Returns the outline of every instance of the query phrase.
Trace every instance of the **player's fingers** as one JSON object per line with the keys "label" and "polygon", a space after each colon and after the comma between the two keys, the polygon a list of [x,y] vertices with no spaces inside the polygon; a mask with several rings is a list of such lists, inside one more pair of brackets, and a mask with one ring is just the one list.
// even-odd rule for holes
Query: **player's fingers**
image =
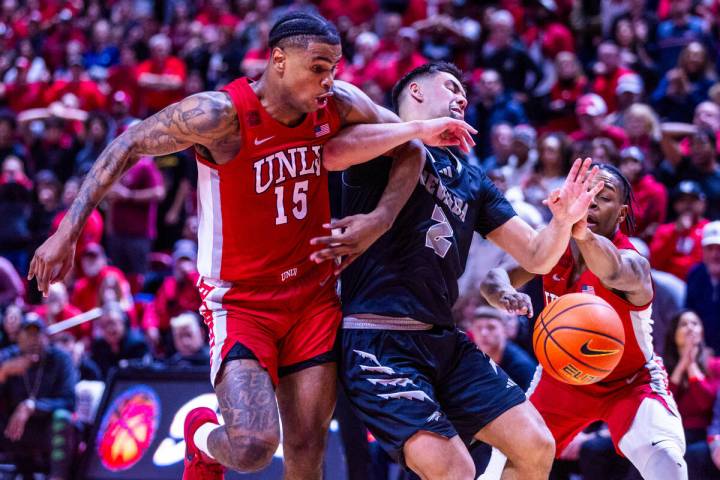
{"label": "player's fingers", "polygon": [[361,255],[359,254],[352,254],[344,257],[340,263],[336,268],[334,272],[336,276],[340,275],[342,271],[343,271],[354,261]]}
{"label": "player's fingers", "polygon": [[323,227],[327,229],[344,228],[348,227],[352,222],[354,216],[349,216],[339,219],[334,219],[329,223],[324,224]]}
{"label": "player's fingers", "polygon": [[592,162],[591,158],[585,158],[581,163],[578,172],[577,176],[575,178],[575,184],[582,184],[586,177],[588,171]]}
{"label": "player's fingers", "polygon": [[477,130],[469,124],[463,120],[455,119],[450,119],[450,124],[456,128],[460,128],[473,134],[477,134]]}
{"label": "player's fingers", "polygon": [[573,163],[569,172],[566,178],[566,182],[564,183],[569,183],[574,182],[582,163],[581,159],[577,158]]}
{"label": "player's fingers", "polygon": [[32,280],[32,279],[35,275],[36,255],[34,255],[30,263],[27,278],[28,281]]}
{"label": "player's fingers", "polygon": [[315,237],[310,240],[310,245],[330,245],[334,244],[341,243],[344,238],[343,234],[337,234],[339,235],[334,235],[319,237]]}
{"label": "player's fingers", "polygon": [[63,265],[61,269],[59,270],[57,278],[53,281],[62,281],[68,274],[72,267],[73,263],[73,259],[71,257],[68,262],[67,260]]}

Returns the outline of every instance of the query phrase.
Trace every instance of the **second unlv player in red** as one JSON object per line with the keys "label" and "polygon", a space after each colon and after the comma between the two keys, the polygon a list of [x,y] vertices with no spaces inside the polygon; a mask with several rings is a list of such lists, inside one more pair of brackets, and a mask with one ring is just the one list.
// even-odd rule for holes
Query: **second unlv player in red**
{"label": "second unlv player in red", "polygon": [[271,58],[261,78],[255,83],[241,77],[218,92],[206,92],[191,96],[131,127],[108,146],[98,158],[59,229],[35,252],[29,275],[37,277],[39,288],[46,293],[49,283],[61,280],[71,267],[76,240],[93,208],[141,155],[164,155],[194,146],[197,154],[199,211],[199,287],[203,300],[201,311],[210,330],[211,375],[225,425],[219,425],[214,411],[203,407],[189,413],[185,426],[186,452],[184,479],[222,479],[224,466],[243,472],[259,470],[270,462],[280,440],[278,409],[283,421],[285,479],[321,479],[325,440],[335,401],[336,367],[330,353],[341,316],[331,264],[311,262],[311,238],[326,235],[325,225],[330,222],[327,170],[342,169],[388,151],[395,160],[383,198],[374,212],[342,219],[341,254],[354,258],[388,229],[415,186],[425,158],[421,144],[472,146],[469,125],[449,118],[398,124],[403,135],[395,136],[395,144],[370,143],[366,158],[349,157],[327,142],[346,124],[399,122],[396,115],[378,106],[356,88],[333,79],[341,55],[340,38],[333,25],[321,17],[296,12],[280,19],[270,31]]}
{"label": "second unlv player in red", "polygon": [[[571,242],[565,254],[549,274],[543,276],[543,286],[547,304],[564,294],[576,292],[594,293],[612,305],[623,322],[626,340],[623,355],[617,367],[603,381],[590,385],[576,386],[563,383],[543,373],[539,366],[529,398],[539,411],[556,440],[556,455],[560,455],[576,435],[592,422],[601,420],[607,423],[616,450],[628,458],[646,480],[664,479],[683,480],[689,478],[684,458],[685,440],[680,416],[668,387],[667,375],[661,361],[653,352],[651,333],[651,307],[653,291],[648,261],[638,254],[619,227],[624,221],[631,232],[633,227],[631,186],[618,169],[602,164],[596,180],[606,184],[590,205],[586,219],[574,225]],[[492,270],[482,285],[483,294],[493,306],[519,313],[531,311],[529,297],[514,290],[513,286],[521,285],[533,277],[517,267],[508,276],[504,270]]]}

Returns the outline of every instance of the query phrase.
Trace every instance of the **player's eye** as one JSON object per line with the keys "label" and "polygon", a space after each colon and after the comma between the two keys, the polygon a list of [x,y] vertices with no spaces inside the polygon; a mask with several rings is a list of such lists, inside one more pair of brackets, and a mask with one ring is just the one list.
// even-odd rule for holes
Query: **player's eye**
{"label": "player's eye", "polygon": [[319,74],[325,72],[326,70],[326,69],[319,65],[315,65],[311,67],[311,70],[315,73]]}

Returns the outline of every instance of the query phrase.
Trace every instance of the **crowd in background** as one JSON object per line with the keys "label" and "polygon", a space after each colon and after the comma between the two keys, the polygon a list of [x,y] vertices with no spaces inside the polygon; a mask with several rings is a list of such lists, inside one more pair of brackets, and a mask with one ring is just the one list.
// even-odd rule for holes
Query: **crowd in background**
{"label": "crowd in background", "polygon": [[[572,159],[585,156],[618,166],[633,186],[635,225],[632,241],[654,268],[654,348],[663,356],[686,430],[691,478],[720,478],[720,357],[720,269],[720,0],[234,0],[2,0],[0,7],[0,328],[0,449],[12,455],[51,451],[50,478],[68,478],[83,441],[74,394],[80,382],[104,382],[115,368],[134,363],[197,366],[208,365],[207,342],[198,311],[196,172],[192,150],[138,161],[90,217],[78,243],[75,269],[43,299],[26,276],[33,251],[54,231],[78,192],[84,175],[109,142],[132,124],[189,94],[217,89],[239,76],[259,77],[270,55],[266,36],[274,21],[290,10],[317,12],[334,21],[341,34],[344,58],[335,77],[356,84],[376,102],[389,106],[391,86],[411,69],[434,59],[454,62],[465,72],[468,98],[467,121],[478,129],[477,144],[467,161],[483,168],[527,221],[539,229],[551,216],[542,200],[562,183]],[[527,340],[532,320],[507,315],[482,305],[478,285],[487,271],[508,259],[490,243],[475,239],[456,310],[457,318],[479,345],[523,387],[528,387],[536,363]],[[552,474],[558,479],[579,473],[585,478],[635,478],[632,468],[615,454],[603,425],[593,425],[566,449]],[[51,336],[47,327],[85,312],[94,320]],[[537,282],[527,287],[540,312],[543,300]],[[59,432],[68,440],[60,447],[50,440]],[[354,478],[384,478],[378,471]]]}

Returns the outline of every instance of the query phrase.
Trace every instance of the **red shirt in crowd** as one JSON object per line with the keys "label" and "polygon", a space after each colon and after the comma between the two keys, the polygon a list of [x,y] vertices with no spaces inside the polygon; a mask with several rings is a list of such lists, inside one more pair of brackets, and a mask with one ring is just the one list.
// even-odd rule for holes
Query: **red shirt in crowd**
{"label": "red shirt in crowd", "polygon": [[627,135],[623,129],[610,125],[605,125],[599,134],[595,135],[591,135],[582,130],[576,130],[569,135],[573,142],[591,141],[596,138],[605,137],[613,141],[613,142],[618,149],[623,148],[629,144],[629,140]]}
{"label": "red shirt in crowd", "polygon": [[559,81],[555,83],[550,92],[550,100],[551,102],[560,100],[573,107],[567,110],[567,114],[550,119],[542,130],[550,132],[559,131],[567,133],[571,133],[579,128],[578,120],[574,111],[574,105],[580,97],[586,93],[588,82],[587,77],[581,76],[571,84]]}
{"label": "red shirt in crowd", "polygon": [[[82,313],[79,309],[71,304],[65,305],[61,311],[52,319],[50,319],[47,305],[44,304],[37,307],[34,311],[37,314],[49,325],[50,325],[69,319]],[[92,335],[92,322],[86,322],[68,330],[78,339],[86,338],[90,339]]]}
{"label": "red shirt in crowd", "polygon": [[106,102],[106,95],[101,92],[96,82],[89,79],[85,79],[77,81],[60,80],[53,83],[45,92],[43,98],[46,105],[58,100],[61,100],[64,95],[69,93],[75,95],[79,101],[79,108],[83,110],[90,111],[99,110],[105,108]]}
{"label": "red shirt in crowd", "polygon": [[564,25],[558,22],[554,22],[542,27],[535,25],[529,27],[522,36],[523,43],[530,46],[539,40],[543,55],[547,58],[554,59],[558,53],[565,51],[571,52],[575,52],[575,42],[571,31]]}
{"label": "red shirt in crowd", "polygon": [[202,301],[196,284],[199,278],[199,273],[192,271],[184,281],[179,281],[173,276],[166,277],[163,281],[157,292],[153,303],[145,309],[143,319],[143,328],[146,329],[154,327],[160,330],[166,330],[170,328],[170,319],[184,312],[190,311],[195,312],[199,310]]}
{"label": "red shirt in crowd", "polygon": [[[103,218],[97,209],[94,209],[91,213],[82,231],[77,243],[76,250],[76,260],[78,260],[80,255],[88,244],[93,243],[101,243],[103,233],[104,223]],[[61,221],[67,213],[67,209],[56,215],[52,222],[51,233],[54,233],[58,228]]]}
{"label": "red shirt in crowd", "polygon": [[386,92],[390,91],[397,81],[407,73],[416,68],[427,63],[427,59],[415,51],[409,58],[400,58],[399,54],[395,53],[387,55],[383,55],[371,61],[365,70],[366,80],[373,80]]}
{"label": "red shirt in crowd", "polygon": [[48,85],[44,82],[34,82],[21,84],[15,83],[5,85],[5,93],[4,97],[8,105],[14,112],[18,113],[31,108],[41,108],[47,106],[44,102],[43,95]]}
{"label": "red shirt in crowd", "polygon": [[670,382],[669,386],[677,404],[682,419],[683,427],[687,429],[706,429],[712,420],[713,407],[720,382],[720,357],[711,357],[708,362],[707,375],[703,378],[691,378],[686,386],[680,386]]}
{"label": "red shirt in crowd", "polygon": [[633,205],[633,211],[635,218],[635,234],[641,238],[645,238],[644,231],[652,224],[660,224],[665,221],[668,201],[668,194],[666,188],[651,175],[647,174],[632,185],[632,190],[634,198]]}
{"label": "red shirt in crowd", "polygon": [[[152,112],[156,112],[173,103],[182,99],[184,95],[184,86],[179,88],[170,90],[165,89],[161,90],[150,88],[139,87],[142,103]],[[177,57],[169,56],[161,66],[151,59],[145,61],[138,65],[136,72],[136,79],[138,82],[142,75],[146,73],[161,75],[172,75],[180,77],[183,83],[186,78],[186,70],[185,63]]]}
{"label": "red shirt in crowd", "polygon": [[[157,236],[156,224],[158,201],[140,202],[132,200],[119,200],[113,200],[110,212],[111,231],[115,235],[134,237],[144,237],[153,239]],[[131,190],[143,190],[164,186],[163,178],[152,157],[143,157],[132,167],[127,171],[120,181],[121,185]]]}
{"label": "red shirt in crowd", "polygon": [[378,8],[377,2],[372,2],[365,0],[324,0],[320,5],[320,11],[325,17],[334,22],[340,17],[348,17],[355,26],[372,20],[377,12]]}
{"label": "red shirt in crowd", "polygon": [[685,281],[691,268],[696,264],[702,261],[703,255],[701,242],[703,227],[708,223],[708,219],[701,219],[687,231],[679,232],[675,223],[667,223],[662,225],[657,229],[650,245],[651,259],[651,265],[659,270],[668,272]]}
{"label": "red shirt in crowd", "polygon": [[100,287],[107,276],[115,276],[118,283],[121,297],[118,302],[130,317],[132,324],[135,325],[135,317],[133,307],[130,285],[122,271],[115,267],[111,266],[105,266],[98,275],[92,278],[84,276],[79,277],[75,284],[73,292],[71,296],[70,303],[76,306],[80,311],[85,312],[102,305],[100,297]]}
{"label": "red shirt in crowd", "polygon": [[597,75],[592,85],[592,91],[596,93],[604,99],[607,105],[607,111],[611,113],[617,110],[617,96],[616,91],[619,78],[623,75],[631,73],[636,73],[623,67],[619,67],[609,74]]}

